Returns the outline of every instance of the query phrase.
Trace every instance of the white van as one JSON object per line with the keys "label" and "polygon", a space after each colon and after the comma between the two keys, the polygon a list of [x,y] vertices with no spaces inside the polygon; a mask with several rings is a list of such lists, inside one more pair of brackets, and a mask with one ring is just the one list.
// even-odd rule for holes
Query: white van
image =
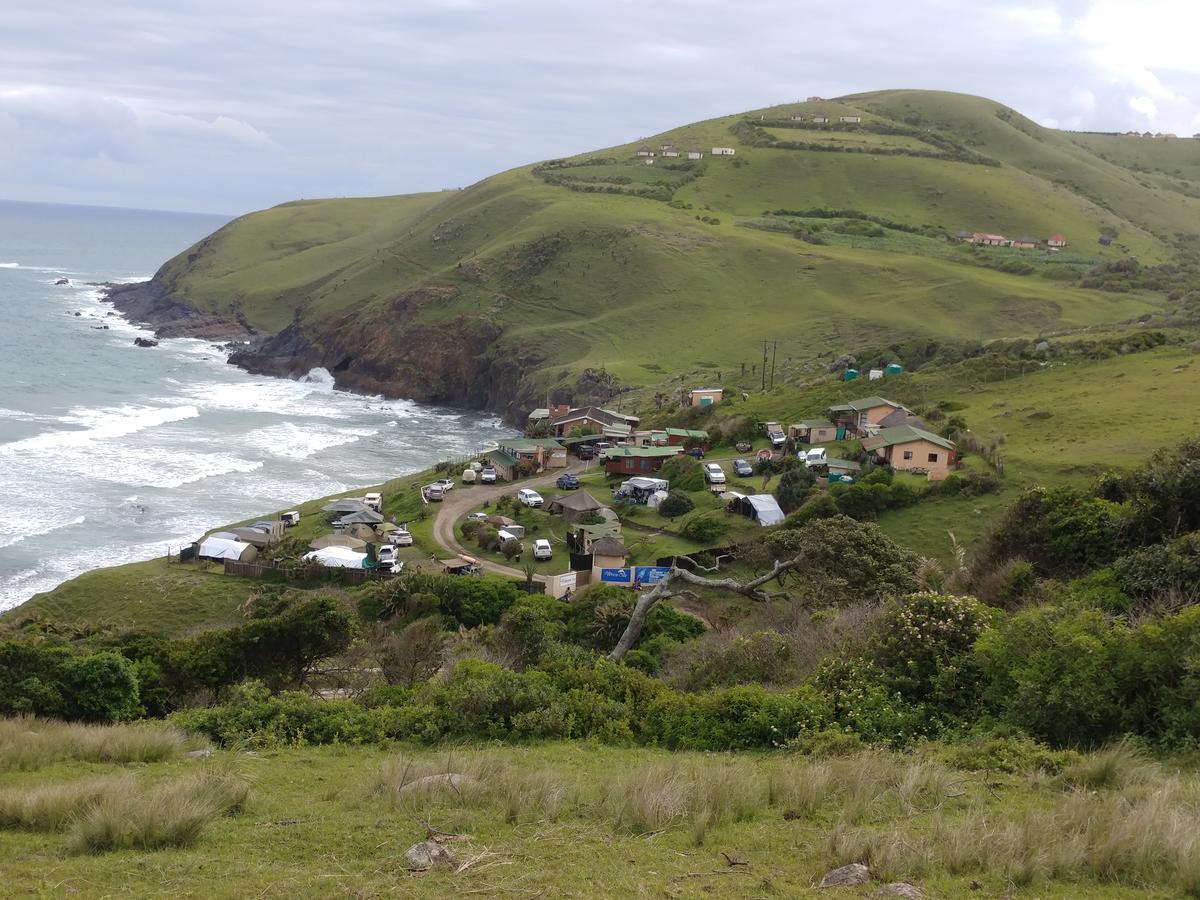
{"label": "white van", "polygon": [[381,512],[382,502],[382,497],[381,493],[375,492],[367,493],[363,498],[363,503],[372,509],[377,512]]}
{"label": "white van", "polygon": [[821,467],[827,465],[827,455],[826,448],[822,447],[815,447],[804,451],[800,451],[799,456],[805,463],[806,467],[810,468]]}
{"label": "white van", "polygon": [[289,511],[281,514],[280,518],[283,523],[285,528],[289,528],[299,525],[301,517],[300,511]]}

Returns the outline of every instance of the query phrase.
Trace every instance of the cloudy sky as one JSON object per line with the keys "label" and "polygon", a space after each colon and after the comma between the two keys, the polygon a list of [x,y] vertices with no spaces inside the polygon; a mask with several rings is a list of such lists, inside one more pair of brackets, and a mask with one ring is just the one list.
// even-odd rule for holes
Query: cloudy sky
{"label": "cloudy sky", "polygon": [[1048,125],[1077,129],[1200,132],[1200,3],[1195,0],[1015,0],[987,5],[939,0],[868,0],[839,4],[809,0],[391,0],[109,0],[105,3],[44,0],[8,6],[0,33],[0,198],[236,213],[299,197],[397,193],[464,185],[513,165],[620,143],[699,119],[804,97],[895,87],[948,89],[991,96]]}

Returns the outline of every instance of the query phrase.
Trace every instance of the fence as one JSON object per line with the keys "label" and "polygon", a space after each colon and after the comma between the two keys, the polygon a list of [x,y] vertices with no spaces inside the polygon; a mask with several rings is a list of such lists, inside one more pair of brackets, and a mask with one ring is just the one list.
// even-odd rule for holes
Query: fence
{"label": "fence", "polygon": [[[331,580],[336,580],[345,586],[354,586],[370,580],[384,580],[395,577],[392,573],[372,572],[361,569],[328,568],[324,570],[324,576]],[[231,560],[224,560],[224,574],[240,577],[263,577],[267,575],[278,575],[286,577],[287,572],[278,568],[256,563],[244,563]]]}

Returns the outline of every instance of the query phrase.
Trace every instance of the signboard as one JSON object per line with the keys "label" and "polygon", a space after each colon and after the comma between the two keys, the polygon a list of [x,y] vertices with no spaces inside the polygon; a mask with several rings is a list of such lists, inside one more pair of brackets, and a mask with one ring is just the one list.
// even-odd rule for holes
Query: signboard
{"label": "signboard", "polygon": [[557,576],[559,589],[564,592],[568,590],[575,590],[577,585],[577,572],[571,571],[564,574]]}
{"label": "signboard", "polygon": [[630,568],[603,568],[601,571],[601,581],[607,583],[630,584],[632,580],[632,573]]}
{"label": "signboard", "polygon": [[658,584],[666,578],[670,571],[670,567],[652,566],[639,566],[634,569],[634,580],[639,583],[645,585],[651,585]]}

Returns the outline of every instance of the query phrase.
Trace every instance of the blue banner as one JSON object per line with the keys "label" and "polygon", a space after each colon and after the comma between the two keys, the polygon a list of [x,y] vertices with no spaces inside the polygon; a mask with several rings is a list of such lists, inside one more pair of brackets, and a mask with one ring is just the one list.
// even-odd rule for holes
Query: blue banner
{"label": "blue banner", "polygon": [[634,573],[634,580],[640,583],[649,585],[658,584],[666,578],[670,571],[670,567],[650,566],[640,566],[635,568]]}
{"label": "blue banner", "polygon": [[608,583],[630,584],[632,580],[631,575],[631,570],[628,568],[603,568],[601,571],[601,581]]}

